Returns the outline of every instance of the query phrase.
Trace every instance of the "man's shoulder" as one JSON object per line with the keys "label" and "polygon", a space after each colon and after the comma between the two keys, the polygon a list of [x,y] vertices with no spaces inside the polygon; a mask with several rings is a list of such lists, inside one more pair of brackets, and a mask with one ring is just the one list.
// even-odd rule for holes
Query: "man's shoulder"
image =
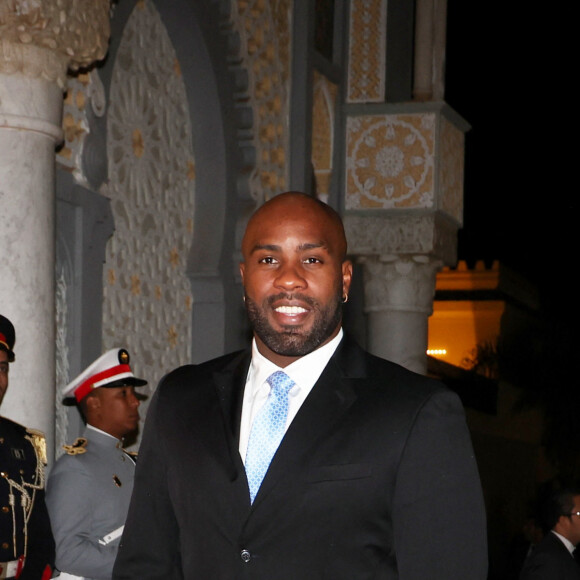
{"label": "man's shoulder", "polygon": [[211,377],[217,372],[223,372],[234,371],[247,355],[249,358],[249,351],[245,350],[235,351],[202,363],[185,365],[177,368],[165,375],[160,384],[165,389],[174,387],[183,384],[189,384],[193,381],[198,384],[205,379]]}
{"label": "man's shoulder", "polygon": [[568,556],[569,554],[568,550],[562,541],[553,532],[548,532],[536,546],[533,553],[538,555],[545,554],[552,554],[558,556]]}
{"label": "man's shoulder", "polygon": [[84,435],[75,439],[72,443],[63,445],[62,450],[63,452],[56,461],[50,475],[51,476],[61,473],[74,472],[91,476],[95,471],[99,471],[99,468],[109,456],[117,456],[114,448],[110,450],[98,444],[91,440],[86,432]]}
{"label": "man's shoulder", "polygon": [[[49,480],[56,478],[57,475],[65,473],[74,472],[84,473],[86,470],[87,462],[87,454],[71,454],[65,450],[56,460],[49,474]],[[71,447],[66,445],[64,447],[66,448]]]}
{"label": "man's shoulder", "polygon": [[3,437],[11,437],[24,438],[27,432],[27,428],[25,426],[18,423],[12,420],[2,416],[0,419],[0,432]]}
{"label": "man's shoulder", "polygon": [[[21,445],[29,445],[40,450],[45,443],[45,438],[42,432],[29,428],[5,417],[0,417],[0,437],[7,442],[17,442]],[[42,459],[45,459],[44,454],[42,454]]]}
{"label": "man's shoulder", "polygon": [[[565,570],[570,570],[574,575],[574,571],[580,579],[580,569],[567,549],[558,537],[549,531],[533,550],[525,562],[521,578],[525,580],[528,578],[552,578],[556,571],[559,573]],[[577,577],[573,575],[569,577]]]}
{"label": "man's shoulder", "polygon": [[450,392],[444,384],[437,380],[410,370],[398,364],[375,355],[363,349],[355,342],[347,337],[341,348],[335,354],[337,362],[345,374],[354,378],[360,377],[366,379],[365,383],[371,389],[374,385],[383,392],[399,392],[414,397],[421,397],[437,392]]}

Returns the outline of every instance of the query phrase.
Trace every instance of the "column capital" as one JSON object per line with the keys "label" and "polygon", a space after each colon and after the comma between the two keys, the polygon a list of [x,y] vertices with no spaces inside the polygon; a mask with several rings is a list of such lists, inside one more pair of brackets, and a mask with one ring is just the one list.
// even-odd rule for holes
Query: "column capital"
{"label": "column capital", "polygon": [[347,212],[343,219],[348,242],[349,254],[358,258],[365,257],[378,257],[389,262],[394,257],[421,256],[427,259],[436,259],[447,265],[455,265],[457,253],[457,225],[438,213],[395,215],[389,212],[379,212],[361,214],[354,212]]}
{"label": "column capital", "polygon": [[0,5],[0,74],[21,74],[29,77],[40,78],[54,82],[64,89],[67,69],[77,70],[103,58],[107,52],[110,29],[109,15],[110,5],[109,0],[93,0],[89,2],[79,2],[75,0],[11,0]]}
{"label": "column capital", "polygon": [[437,271],[442,267],[442,261],[422,256],[409,256],[405,257],[393,257],[387,260],[376,257],[366,257],[359,260],[363,266],[363,273],[365,284],[365,312],[408,312],[419,313],[429,316],[432,312],[432,304],[435,287],[435,279]]}

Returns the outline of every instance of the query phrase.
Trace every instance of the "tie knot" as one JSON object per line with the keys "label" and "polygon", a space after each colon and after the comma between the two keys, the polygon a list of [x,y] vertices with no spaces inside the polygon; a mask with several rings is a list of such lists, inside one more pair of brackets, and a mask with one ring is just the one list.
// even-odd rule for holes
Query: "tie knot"
{"label": "tie knot", "polygon": [[267,381],[273,390],[280,394],[287,394],[292,387],[295,383],[287,374],[282,371],[276,371],[270,375],[267,379]]}

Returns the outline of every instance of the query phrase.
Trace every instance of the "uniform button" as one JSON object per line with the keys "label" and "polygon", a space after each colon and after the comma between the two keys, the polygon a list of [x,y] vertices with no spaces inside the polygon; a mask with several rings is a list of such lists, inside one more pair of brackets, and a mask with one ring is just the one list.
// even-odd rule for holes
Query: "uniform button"
{"label": "uniform button", "polygon": [[7,542],[3,542],[5,543],[2,543],[2,548],[6,550],[7,549],[9,548],[9,544]]}
{"label": "uniform button", "polygon": [[2,508],[2,512],[4,513],[8,513],[10,510],[8,506],[3,506]]}
{"label": "uniform button", "polygon": [[251,559],[251,553],[247,550],[243,549],[240,554],[242,561],[246,563],[250,561]]}

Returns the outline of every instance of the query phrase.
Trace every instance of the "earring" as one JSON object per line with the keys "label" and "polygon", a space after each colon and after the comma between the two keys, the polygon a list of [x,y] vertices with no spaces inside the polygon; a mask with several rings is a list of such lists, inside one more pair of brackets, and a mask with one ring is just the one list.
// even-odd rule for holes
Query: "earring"
{"label": "earring", "polygon": [[348,302],[348,297],[349,299],[348,293],[344,293],[346,294],[342,297],[342,303],[344,304]]}

